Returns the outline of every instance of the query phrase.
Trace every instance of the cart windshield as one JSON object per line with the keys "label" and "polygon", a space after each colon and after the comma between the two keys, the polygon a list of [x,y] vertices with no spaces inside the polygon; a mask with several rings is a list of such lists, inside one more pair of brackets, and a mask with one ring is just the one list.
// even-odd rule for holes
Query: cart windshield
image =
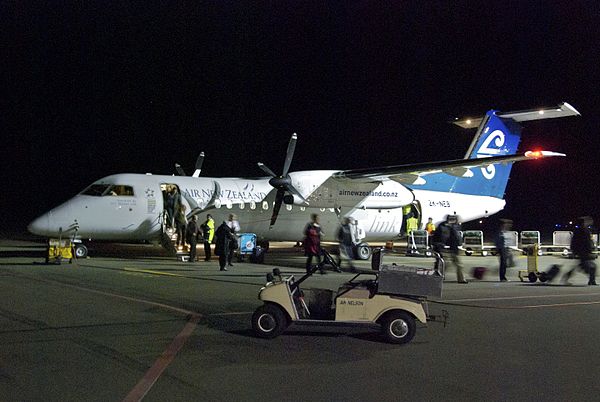
{"label": "cart windshield", "polygon": [[122,185],[106,184],[92,184],[81,193],[82,195],[97,196],[134,196],[133,186]]}

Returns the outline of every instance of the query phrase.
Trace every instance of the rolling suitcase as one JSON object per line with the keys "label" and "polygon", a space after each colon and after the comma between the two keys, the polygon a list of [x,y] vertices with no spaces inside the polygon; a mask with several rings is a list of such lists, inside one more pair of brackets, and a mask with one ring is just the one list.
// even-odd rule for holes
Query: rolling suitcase
{"label": "rolling suitcase", "polygon": [[559,273],[560,271],[560,266],[555,264],[548,269],[548,271],[540,273],[540,274],[539,278],[541,282],[550,282],[554,280]]}

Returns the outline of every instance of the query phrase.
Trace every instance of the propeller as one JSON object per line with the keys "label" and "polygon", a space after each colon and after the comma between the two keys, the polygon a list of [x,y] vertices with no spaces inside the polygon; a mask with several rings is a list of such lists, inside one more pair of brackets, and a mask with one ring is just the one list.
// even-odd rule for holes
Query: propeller
{"label": "propeller", "polygon": [[[194,174],[193,172],[192,177],[199,177],[203,163],[204,159],[204,152],[201,152],[196,161]],[[176,171],[179,176],[186,176],[186,174],[180,164],[176,163],[175,166]]]}
{"label": "propeller", "polygon": [[300,199],[306,204],[309,204],[299,191],[293,187],[291,178],[288,174],[289,169],[292,161],[297,139],[297,133],[292,134],[292,135],[288,146],[282,174],[281,175],[277,175],[265,165],[259,162],[258,165],[261,170],[271,177],[269,184],[277,190],[273,212],[270,223],[271,228],[275,224],[286,192],[298,197]]}
{"label": "propeller", "polygon": [[186,176],[185,172],[179,163],[175,163],[175,168],[179,176]]}
{"label": "propeller", "polygon": [[193,174],[192,173],[192,177],[199,177],[203,163],[204,159],[204,152],[201,152],[198,157],[196,161],[195,170]]}

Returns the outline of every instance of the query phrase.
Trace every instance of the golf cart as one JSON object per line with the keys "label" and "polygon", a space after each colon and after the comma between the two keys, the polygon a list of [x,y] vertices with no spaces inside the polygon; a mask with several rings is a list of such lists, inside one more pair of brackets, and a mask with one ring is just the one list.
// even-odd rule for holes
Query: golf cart
{"label": "golf cart", "polygon": [[428,313],[427,296],[441,297],[444,267],[444,260],[436,253],[436,269],[381,264],[383,249],[376,249],[373,255],[372,270],[361,270],[348,281],[344,283],[335,291],[328,289],[317,289],[301,290],[301,284],[320,268],[316,266],[297,281],[292,274],[283,278],[278,268],[273,269],[273,273],[267,274],[267,283],[260,291],[258,297],[265,303],[256,309],[252,317],[252,326],[257,336],[263,338],[273,338],[281,334],[290,324],[303,325],[351,326],[378,327],[388,342],[402,344],[410,342],[416,333],[416,319],[425,325],[429,321],[442,321],[446,323],[448,315],[445,310],[441,316],[433,316]]}

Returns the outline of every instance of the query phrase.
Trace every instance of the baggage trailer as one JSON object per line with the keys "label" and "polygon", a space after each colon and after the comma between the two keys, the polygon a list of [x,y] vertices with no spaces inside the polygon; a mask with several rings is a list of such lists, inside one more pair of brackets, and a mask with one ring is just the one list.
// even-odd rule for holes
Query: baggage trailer
{"label": "baggage trailer", "polygon": [[412,230],[407,238],[406,256],[432,257],[432,251],[429,242],[429,233],[425,230]]}
{"label": "baggage trailer", "polygon": [[521,231],[519,238],[519,249],[524,255],[528,255],[528,248],[532,246],[537,245],[537,255],[540,256],[542,255],[542,249],[540,231]]}
{"label": "baggage trailer", "polygon": [[468,230],[462,232],[462,236],[463,240],[462,244],[462,248],[464,251],[466,256],[471,256],[475,254],[486,256],[495,252],[495,246],[488,246],[484,245],[484,241],[483,232],[479,230]]}
{"label": "baggage trailer", "polygon": [[277,267],[267,275],[267,283],[260,289],[258,297],[264,304],[256,309],[252,317],[252,327],[258,337],[270,339],[280,335],[290,326],[311,325],[358,327],[374,327],[379,328],[384,338],[390,343],[403,344],[410,342],[416,333],[416,321],[426,324],[429,320],[447,322],[448,313],[443,310],[441,316],[430,315],[426,297],[440,297],[442,292],[444,261],[436,252],[436,263],[441,267],[441,271],[416,267],[388,265],[382,264],[382,252],[380,248],[375,254],[371,270],[361,270],[350,280],[341,284],[336,291],[328,289],[301,289],[300,285],[321,267],[316,266],[309,272],[296,281],[293,274],[283,278],[280,271]]}

